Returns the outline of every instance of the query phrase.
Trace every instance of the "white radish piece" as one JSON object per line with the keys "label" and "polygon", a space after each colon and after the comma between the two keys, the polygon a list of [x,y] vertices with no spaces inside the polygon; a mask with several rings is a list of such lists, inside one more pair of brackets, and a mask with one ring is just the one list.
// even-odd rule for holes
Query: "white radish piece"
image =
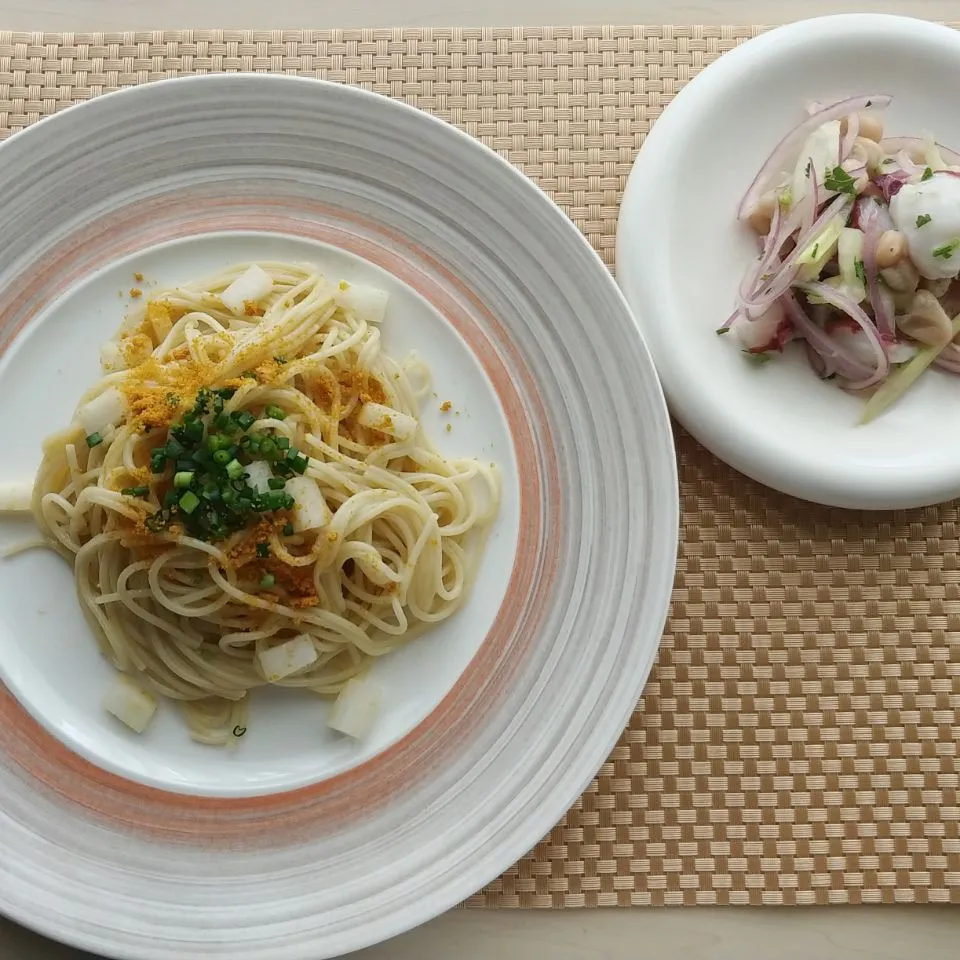
{"label": "white radish piece", "polygon": [[0,482],[0,513],[8,512],[12,513],[29,512],[31,507],[32,493],[32,483]]}
{"label": "white radish piece", "polygon": [[273,472],[268,461],[259,460],[253,462],[244,468],[247,475],[247,483],[260,494],[266,493],[270,490],[269,481],[273,476]]}
{"label": "white radish piece", "polygon": [[121,392],[116,388],[110,387],[81,407],[77,413],[77,417],[86,435],[105,432],[109,427],[115,427],[124,419],[126,412],[126,402]]}
{"label": "white radish piece", "polygon": [[368,402],[362,406],[357,416],[357,421],[361,426],[384,433],[401,441],[409,439],[416,433],[418,424],[416,418],[379,403]]}
{"label": "white radish piece", "polygon": [[292,513],[292,524],[296,532],[304,532],[324,527],[331,521],[332,514],[317,483],[311,478],[301,476],[288,479],[285,490],[295,501]]}
{"label": "white radish piece", "polygon": [[104,696],[102,702],[103,708],[137,733],[143,733],[152,721],[157,709],[157,702],[153,696],[144,691],[126,676],[119,675]]}
{"label": "white radish piece", "polygon": [[337,299],[340,306],[346,311],[354,313],[358,318],[369,324],[379,324],[384,318],[389,298],[389,294],[384,290],[364,285],[342,284]]}
{"label": "white radish piece", "polygon": [[331,709],[327,722],[327,726],[357,740],[364,739],[370,732],[380,712],[381,694],[379,687],[369,680],[356,678],[348,680]]}
{"label": "white radish piece", "polygon": [[258,657],[263,674],[267,681],[272,683],[291,675],[313,664],[318,658],[316,647],[309,636],[302,634],[277,646],[271,647],[258,653]]}
{"label": "white radish piece", "polygon": [[269,274],[260,267],[254,263],[242,275],[235,280],[220,294],[220,298],[224,305],[235,314],[244,315],[247,302],[257,303],[273,290],[273,281]]}

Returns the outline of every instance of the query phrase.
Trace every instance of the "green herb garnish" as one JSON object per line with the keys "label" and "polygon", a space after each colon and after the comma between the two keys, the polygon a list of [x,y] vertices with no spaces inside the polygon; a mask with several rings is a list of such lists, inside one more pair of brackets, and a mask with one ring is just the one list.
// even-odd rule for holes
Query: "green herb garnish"
{"label": "green herb garnish", "polygon": [[724,327],[718,328],[714,331],[718,336],[728,334],[732,328],[731,326]]}
{"label": "green herb garnish", "polygon": [[262,576],[260,582],[260,586],[266,588],[271,588],[275,586],[275,576],[271,573],[267,573]]}
{"label": "green herb garnish", "polygon": [[94,432],[86,436],[86,445],[91,449],[99,445],[103,442],[103,438],[99,432]]}
{"label": "green herb garnish", "polygon": [[932,254],[935,258],[947,260],[951,258],[954,252],[960,245],[960,238],[955,238],[945,243],[936,247],[932,250]]}
{"label": "green herb garnish", "polygon": [[921,181],[926,181],[932,178],[933,174],[932,170],[928,165],[925,169],[921,177]]}
{"label": "green herb garnish", "polygon": [[146,497],[149,493],[149,486],[138,486],[125,488],[120,491],[122,495],[133,497]]}
{"label": "green herb garnish", "polygon": [[755,365],[759,366],[768,363],[771,359],[768,353],[759,353],[749,350],[743,350],[742,352],[748,361]]}
{"label": "green herb garnish", "polygon": [[916,219],[916,228],[918,229],[927,224],[933,220],[931,216],[927,214],[921,214]]}
{"label": "green herb garnish", "polygon": [[855,274],[861,282],[866,283],[865,265],[863,261],[857,258],[854,263]]}
{"label": "green herb garnish", "polygon": [[856,194],[856,186],[854,178],[839,165],[830,170],[826,175],[824,185],[826,189],[840,193],[845,193],[855,197]]}

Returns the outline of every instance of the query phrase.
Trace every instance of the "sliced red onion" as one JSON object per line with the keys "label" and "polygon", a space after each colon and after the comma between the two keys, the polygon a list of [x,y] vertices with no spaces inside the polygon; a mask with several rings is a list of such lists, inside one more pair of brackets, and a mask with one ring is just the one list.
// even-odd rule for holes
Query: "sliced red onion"
{"label": "sliced red onion", "polygon": [[783,231],[784,221],[781,203],[776,204],[771,222],[770,230],[762,240],[760,256],[744,277],[739,290],[740,300],[747,301],[760,282],[760,278],[765,275],[786,237],[781,235]]}
{"label": "sliced red onion", "polygon": [[886,353],[875,326],[860,306],[849,297],[828,284],[814,281],[798,284],[798,288],[805,293],[816,296],[845,314],[857,323],[866,337],[876,359],[876,368],[868,377],[848,384],[853,389],[861,389],[879,382],[885,378],[889,372],[889,363]]}
{"label": "sliced red onion", "polygon": [[804,251],[832,218],[843,214],[850,206],[850,199],[845,195],[840,195],[828,204],[820,215],[807,231],[798,238],[795,248],[783,263],[778,273],[772,277],[766,286],[742,305],[749,311],[762,311],[781,296],[794,282],[799,272],[800,266],[797,261]]}
{"label": "sliced red onion", "polygon": [[881,95],[849,98],[813,113],[791,130],[777,145],[764,163],[742,199],[737,212],[738,219],[746,219],[755,207],[761,196],[766,190],[772,177],[783,172],[796,158],[793,154],[811,132],[825,123],[843,118],[871,106],[883,109],[890,103],[892,97]]}
{"label": "sliced red onion", "polygon": [[816,323],[812,320],[800,306],[792,292],[788,292],[782,299],[788,316],[792,321],[798,336],[805,340],[808,347],[814,351],[823,361],[828,372],[824,375],[838,374],[851,383],[868,378],[872,373],[872,369],[864,364],[847,349],[840,346]]}
{"label": "sliced red onion", "polygon": [[[879,145],[884,152],[891,155],[895,155],[902,151],[917,151],[922,157],[925,153],[927,142],[923,138],[909,137],[892,137],[881,140]],[[960,165],[960,153],[939,143],[935,144],[944,160],[951,165]]]}
{"label": "sliced red onion", "polygon": [[840,149],[838,163],[842,165],[849,156],[859,132],[860,122],[858,113],[852,113],[847,118],[847,129],[840,143]]}
{"label": "sliced red onion", "polygon": [[895,227],[886,206],[873,197],[866,196],[859,198],[854,208],[851,218],[851,225],[866,233],[871,224],[871,221],[875,221],[875,228],[878,234]]}
{"label": "sliced red onion", "polygon": [[912,176],[922,172],[924,168],[913,161],[906,150],[901,150],[896,155],[896,159],[902,170]]}
{"label": "sliced red onion", "polygon": [[884,344],[892,342],[895,338],[894,305],[892,296],[879,285],[876,252],[879,239],[884,230],[889,229],[885,224],[889,221],[892,227],[892,221],[886,208],[876,201],[868,198],[857,203],[855,212],[864,236],[862,254],[868,297],[874,313],[874,321],[881,340]]}

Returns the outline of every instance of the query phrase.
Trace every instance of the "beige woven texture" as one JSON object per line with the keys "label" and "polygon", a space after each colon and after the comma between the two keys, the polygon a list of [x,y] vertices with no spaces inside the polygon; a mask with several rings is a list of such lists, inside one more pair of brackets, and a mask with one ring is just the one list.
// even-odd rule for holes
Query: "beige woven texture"
{"label": "beige woven texture", "polygon": [[[957,751],[960,723],[960,522],[957,504],[904,513],[868,514],[821,509],[771,492],[739,476],[678,431],[683,525],[672,611],[657,665],[628,730],[581,800],[533,852],[468,903],[472,905],[554,907],[645,904],[760,904],[960,901],[960,854]],[[0,34],[0,134],[9,134],[52,112],[112,89],[182,74],[227,71],[270,71],[321,77],[358,85],[404,100],[455,123],[511,160],[550,193],[612,267],[618,205],[627,175],[648,128],[684,81],[759,28],[644,27],[551,29],[204,32],[70,35]]]}

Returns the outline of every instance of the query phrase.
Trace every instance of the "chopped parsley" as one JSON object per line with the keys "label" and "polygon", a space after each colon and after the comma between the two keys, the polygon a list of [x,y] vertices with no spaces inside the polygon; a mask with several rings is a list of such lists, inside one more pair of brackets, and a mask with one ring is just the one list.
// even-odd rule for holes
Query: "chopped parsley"
{"label": "chopped parsley", "polygon": [[826,189],[840,193],[844,193],[852,196],[856,196],[856,186],[854,178],[846,171],[839,164],[827,173],[824,184]]}
{"label": "chopped parsley", "polygon": [[916,219],[916,228],[918,229],[931,222],[932,218],[929,214],[921,214]]}
{"label": "chopped parsley", "polygon": [[936,258],[945,260],[952,258],[954,252],[960,245],[960,238],[955,238],[945,243],[936,247],[932,251],[932,255]]}
{"label": "chopped parsley", "polygon": [[926,181],[932,178],[933,174],[932,170],[928,165],[925,169],[921,177],[921,181]]}

